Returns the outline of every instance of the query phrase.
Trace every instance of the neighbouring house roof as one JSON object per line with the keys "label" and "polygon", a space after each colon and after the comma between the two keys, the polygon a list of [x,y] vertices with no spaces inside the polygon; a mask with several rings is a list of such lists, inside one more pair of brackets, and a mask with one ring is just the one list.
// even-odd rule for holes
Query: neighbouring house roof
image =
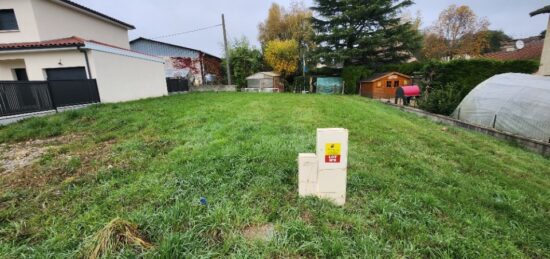
{"label": "neighbouring house roof", "polygon": [[134,44],[139,41],[144,41],[159,44],[168,46],[172,47],[196,52],[201,53],[212,58],[214,58],[221,61],[221,58],[218,57],[200,50],[195,49],[178,45],[168,43],[141,37],[138,38],[131,41],[130,42],[131,45]]}
{"label": "neighbouring house roof", "polygon": [[280,77],[280,74],[275,72],[261,72],[254,74],[246,78],[247,80],[252,79],[262,79],[272,77]]}
{"label": "neighbouring house roof", "polygon": [[99,12],[69,0],[56,0],[59,2],[73,7],[81,10],[90,14],[95,15],[108,20],[115,23],[127,28],[128,29],[135,29],[135,26],[132,25],[119,20]]}
{"label": "neighbouring house roof", "polygon": [[535,11],[531,12],[530,15],[531,17],[541,14],[550,13],[550,5],[548,5],[544,7]]}
{"label": "neighbouring house roof", "polygon": [[501,51],[490,53],[485,54],[482,56],[489,59],[502,60],[540,60],[544,46],[544,39],[539,39],[532,41],[526,43],[524,48],[512,51]]}
{"label": "neighbouring house roof", "polygon": [[371,82],[376,81],[384,77],[389,76],[394,74],[397,75],[408,78],[410,79],[411,77],[407,75],[397,72],[388,72],[384,73],[378,73],[374,74],[370,77],[363,80],[361,81],[364,82]]}
{"label": "neighbouring house roof", "polygon": [[72,36],[74,37],[58,39],[44,41],[34,42],[10,43],[4,43],[0,44],[0,51],[10,50],[27,49],[34,49],[55,48],[72,47],[85,46],[85,40],[81,38]]}

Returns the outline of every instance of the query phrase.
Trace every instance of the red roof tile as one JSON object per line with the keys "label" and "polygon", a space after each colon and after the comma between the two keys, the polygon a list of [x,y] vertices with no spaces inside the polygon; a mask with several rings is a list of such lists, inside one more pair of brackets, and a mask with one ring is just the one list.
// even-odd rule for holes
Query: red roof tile
{"label": "red roof tile", "polygon": [[486,55],[482,56],[489,59],[502,60],[537,60],[541,58],[542,53],[544,45],[544,40],[540,40],[534,41],[527,43],[523,49],[512,51],[503,51],[484,54]]}
{"label": "red roof tile", "polygon": [[37,42],[10,43],[5,43],[0,44],[0,52],[9,50],[32,49],[62,48],[65,47],[82,47],[86,45],[86,42],[105,46],[110,48],[114,48],[135,53],[156,58],[161,58],[156,56],[147,54],[132,50],[93,40],[87,40],[74,36],[73,37]]}
{"label": "red roof tile", "polygon": [[0,51],[5,50],[23,49],[44,48],[66,47],[77,46],[84,46],[85,40],[78,37],[72,37],[68,38],[65,38],[45,41],[35,42],[11,43],[4,43],[0,44]]}

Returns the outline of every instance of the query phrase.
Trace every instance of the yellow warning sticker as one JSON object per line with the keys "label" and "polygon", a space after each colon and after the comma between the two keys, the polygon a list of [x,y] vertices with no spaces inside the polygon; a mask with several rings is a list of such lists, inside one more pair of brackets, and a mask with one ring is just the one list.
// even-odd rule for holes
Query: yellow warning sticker
{"label": "yellow warning sticker", "polygon": [[327,143],[325,147],[325,162],[328,163],[340,163],[341,157],[341,144],[339,143]]}

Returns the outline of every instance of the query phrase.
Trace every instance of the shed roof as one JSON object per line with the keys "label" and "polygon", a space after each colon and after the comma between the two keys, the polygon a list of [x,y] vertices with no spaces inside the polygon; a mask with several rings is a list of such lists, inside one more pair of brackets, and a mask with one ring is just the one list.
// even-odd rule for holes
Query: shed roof
{"label": "shed roof", "polygon": [[260,79],[268,77],[280,77],[280,74],[276,72],[259,72],[257,73],[252,75],[246,78],[247,80],[250,79]]}
{"label": "shed roof", "polygon": [[395,74],[400,76],[405,77],[410,79],[411,77],[407,75],[397,72],[388,72],[384,73],[378,73],[374,74],[370,77],[364,80],[361,81],[364,82],[371,82],[376,81],[384,77],[389,76]]}
{"label": "shed roof", "polygon": [[550,13],[550,5],[548,5],[544,7],[535,11],[531,12],[530,15],[532,17],[537,15],[546,13]]}

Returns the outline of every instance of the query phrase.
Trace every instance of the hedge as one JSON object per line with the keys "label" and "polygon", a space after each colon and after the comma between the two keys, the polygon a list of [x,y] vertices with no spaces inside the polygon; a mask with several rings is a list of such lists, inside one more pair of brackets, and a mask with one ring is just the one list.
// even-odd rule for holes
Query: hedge
{"label": "hedge", "polygon": [[344,90],[346,94],[358,94],[359,85],[361,80],[367,78],[373,74],[372,70],[369,69],[363,66],[351,66],[345,67],[342,71],[341,76],[344,82]]}

